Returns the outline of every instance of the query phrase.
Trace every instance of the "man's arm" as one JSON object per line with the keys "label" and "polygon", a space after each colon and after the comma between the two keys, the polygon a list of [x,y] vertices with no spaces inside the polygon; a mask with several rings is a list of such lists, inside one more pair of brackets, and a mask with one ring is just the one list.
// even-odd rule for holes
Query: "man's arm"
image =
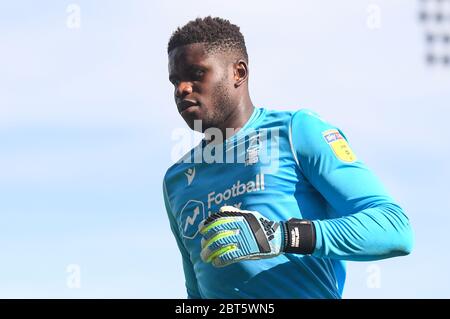
{"label": "man's arm", "polygon": [[210,262],[218,268],[243,260],[271,258],[282,253],[310,254],[321,257],[359,261],[376,260],[409,254],[412,248],[413,234],[408,219],[401,209],[387,193],[379,181],[363,163],[357,160],[341,131],[322,120],[312,112],[302,110],[294,114],[290,129],[292,151],[301,173],[324,198],[332,208],[324,220],[308,220],[292,219],[278,222],[269,220],[258,212],[242,210],[228,206],[221,207],[220,211],[212,215],[202,222],[199,229],[203,237],[201,244],[201,257],[203,261]]}
{"label": "man's arm", "polygon": [[182,257],[183,268],[185,277],[185,283],[187,294],[189,299],[201,299],[198,289],[197,281],[191,260],[189,254],[184,245],[180,237],[178,230],[171,207],[168,197],[167,189],[164,181],[163,183],[163,188],[164,200],[167,213],[171,229],[176,241]]}
{"label": "man's arm", "polygon": [[364,261],[381,259],[409,254],[412,248],[413,240],[413,233],[408,219],[403,212],[400,206],[389,196],[380,182],[366,166],[357,159],[348,145],[342,132],[322,120],[312,112],[306,111],[299,111],[292,117],[292,146],[300,169],[309,182],[317,189],[338,214],[324,220],[313,220],[316,242],[313,256]]}

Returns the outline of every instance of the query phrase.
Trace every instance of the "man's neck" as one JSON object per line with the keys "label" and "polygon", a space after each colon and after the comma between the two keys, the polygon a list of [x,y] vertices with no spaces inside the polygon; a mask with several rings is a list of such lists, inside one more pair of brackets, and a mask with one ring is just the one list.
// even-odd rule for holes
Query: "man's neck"
{"label": "man's neck", "polygon": [[234,112],[232,112],[219,128],[226,139],[230,137],[239,131],[247,122],[250,118],[254,111],[254,107],[249,98],[248,100],[244,102],[240,106],[236,107]]}
{"label": "man's neck", "polygon": [[217,128],[220,132],[219,136],[217,131],[215,132],[210,130],[206,130],[204,140],[208,143],[206,144],[213,143],[217,143],[221,144],[225,140],[233,136],[245,125],[252,115],[254,110],[253,105],[247,109],[245,113],[240,113],[240,116],[234,119],[230,116],[228,121],[223,123],[230,123]]}

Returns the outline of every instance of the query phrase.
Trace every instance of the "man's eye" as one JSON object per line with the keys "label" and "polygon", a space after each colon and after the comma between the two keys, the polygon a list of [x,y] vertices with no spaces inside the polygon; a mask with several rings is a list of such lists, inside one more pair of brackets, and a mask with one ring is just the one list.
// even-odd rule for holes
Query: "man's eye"
{"label": "man's eye", "polygon": [[196,70],[194,73],[194,74],[197,79],[202,77],[204,75],[204,71],[202,70]]}

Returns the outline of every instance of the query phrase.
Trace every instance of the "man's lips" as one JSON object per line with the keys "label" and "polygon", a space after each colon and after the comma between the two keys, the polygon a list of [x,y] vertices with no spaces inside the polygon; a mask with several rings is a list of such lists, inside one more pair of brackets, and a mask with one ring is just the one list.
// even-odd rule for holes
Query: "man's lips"
{"label": "man's lips", "polygon": [[190,107],[194,106],[198,106],[198,102],[191,100],[185,100],[187,99],[180,101],[177,105],[179,112],[181,113]]}

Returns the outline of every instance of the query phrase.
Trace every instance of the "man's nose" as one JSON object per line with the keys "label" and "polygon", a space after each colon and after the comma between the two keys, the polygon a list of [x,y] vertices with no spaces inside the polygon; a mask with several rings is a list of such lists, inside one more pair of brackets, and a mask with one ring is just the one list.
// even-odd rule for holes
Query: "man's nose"
{"label": "man's nose", "polygon": [[180,98],[182,98],[192,93],[192,83],[188,82],[180,82],[177,87],[176,92],[176,96]]}

